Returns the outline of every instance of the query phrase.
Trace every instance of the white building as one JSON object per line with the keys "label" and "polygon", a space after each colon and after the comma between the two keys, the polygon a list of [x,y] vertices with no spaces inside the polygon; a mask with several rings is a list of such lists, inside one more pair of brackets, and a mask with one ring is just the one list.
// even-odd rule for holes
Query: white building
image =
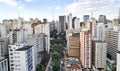
{"label": "white building", "polygon": [[46,40],[47,46],[46,44],[47,48],[47,50],[49,54],[50,46],[50,28],[49,23],[45,23],[47,24],[40,24],[36,26],[35,27],[35,34],[41,34],[41,33],[46,35]]}
{"label": "white building", "polygon": [[95,43],[95,57],[94,55],[95,59],[95,67],[98,69],[105,69],[107,65],[106,65],[107,51],[107,43],[103,42],[98,42],[100,41],[96,42]]}
{"label": "white building", "polygon": [[16,49],[14,52],[14,56],[13,65],[13,69],[10,71],[33,71],[33,56],[32,58],[33,54],[32,56],[32,50],[33,46],[24,46],[24,47]]}
{"label": "white building", "polygon": [[119,71],[120,69],[120,50],[117,54],[117,70],[115,71]]}
{"label": "white building", "polygon": [[29,34],[33,34],[33,29],[30,22],[27,23],[27,21],[24,25],[23,23],[24,36],[24,41],[28,40],[27,39],[27,37]]}
{"label": "white building", "polygon": [[97,41],[105,41],[105,31],[106,33],[105,25],[102,23],[98,23],[97,28]]}
{"label": "white building", "polygon": [[14,53],[16,49],[17,49],[21,48],[25,46],[25,43],[14,43],[16,44],[12,44],[8,46],[9,50],[9,61],[10,71],[15,71],[14,68],[16,66],[13,65],[15,60],[15,56],[14,58],[15,53]]}
{"label": "white building", "polygon": [[0,37],[6,37],[7,35],[7,26],[3,24],[0,24]]}
{"label": "white building", "polygon": [[75,18],[74,25],[75,30],[80,30],[80,18]]}
{"label": "white building", "polygon": [[68,22],[67,20],[68,24],[67,22],[68,26],[68,30],[72,30],[73,29],[72,26],[72,16],[71,12],[68,16]]}
{"label": "white building", "polygon": [[5,57],[0,57],[0,71],[8,71],[8,64],[7,59],[3,58]]}

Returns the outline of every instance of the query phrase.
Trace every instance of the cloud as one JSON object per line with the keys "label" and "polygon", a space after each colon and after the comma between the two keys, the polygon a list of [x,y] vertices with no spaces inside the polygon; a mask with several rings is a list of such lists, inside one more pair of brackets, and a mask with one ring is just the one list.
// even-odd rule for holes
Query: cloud
{"label": "cloud", "polygon": [[120,2],[120,0],[77,0],[77,1],[72,3],[68,5],[67,5],[65,9],[66,9],[66,11],[70,13],[70,12],[73,13],[81,13],[82,14],[89,13],[93,12],[97,14],[104,14],[109,15],[107,14],[112,14],[112,13],[114,10],[115,9],[120,7],[120,4],[116,2]]}
{"label": "cloud", "polygon": [[24,0],[27,2],[31,2],[33,0]]}
{"label": "cloud", "polygon": [[49,5],[48,10],[50,10],[54,7],[50,6]]}
{"label": "cloud", "polygon": [[56,10],[60,10],[61,8],[62,7],[58,6],[54,9]]}
{"label": "cloud", "polygon": [[0,0],[0,3],[3,3],[8,5],[9,6],[17,7],[21,9],[25,6],[24,5],[21,1],[17,0]]}

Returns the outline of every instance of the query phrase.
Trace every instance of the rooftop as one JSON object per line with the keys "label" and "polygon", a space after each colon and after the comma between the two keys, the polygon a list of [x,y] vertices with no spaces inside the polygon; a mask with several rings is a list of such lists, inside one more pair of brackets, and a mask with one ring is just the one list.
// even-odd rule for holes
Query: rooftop
{"label": "rooftop", "polygon": [[4,60],[5,58],[4,57],[0,57],[0,61]]}
{"label": "rooftop", "polygon": [[76,70],[80,69],[80,66],[76,64],[72,64],[71,67],[71,68]]}
{"label": "rooftop", "polygon": [[24,51],[29,49],[33,46],[31,45],[27,46],[25,46],[16,50],[17,51]]}

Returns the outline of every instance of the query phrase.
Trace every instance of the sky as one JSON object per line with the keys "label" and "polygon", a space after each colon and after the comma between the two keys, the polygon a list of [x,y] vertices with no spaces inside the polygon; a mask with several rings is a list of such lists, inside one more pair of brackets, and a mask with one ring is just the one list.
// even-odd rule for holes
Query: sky
{"label": "sky", "polygon": [[15,19],[16,17],[16,20],[19,16],[24,18],[25,20],[29,20],[29,18],[39,18],[41,20],[44,18],[48,19],[48,21],[52,21],[54,18],[54,20],[58,20],[59,16],[64,15],[69,15],[67,14],[72,13],[73,16],[77,16],[78,17],[82,20],[83,15],[91,15],[91,13],[93,13],[93,17],[98,18],[99,15],[106,15],[108,19],[112,19],[111,20],[118,17],[120,5],[120,0],[0,0],[0,21],[4,19]]}

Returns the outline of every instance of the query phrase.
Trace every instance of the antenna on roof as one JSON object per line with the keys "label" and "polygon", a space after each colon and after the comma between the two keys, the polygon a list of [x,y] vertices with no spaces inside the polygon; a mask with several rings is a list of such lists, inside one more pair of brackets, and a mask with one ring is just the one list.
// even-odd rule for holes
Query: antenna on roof
{"label": "antenna on roof", "polygon": [[93,12],[91,12],[91,18],[93,18]]}
{"label": "antenna on roof", "polygon": [[119,14],[118,18],[120,19],[120,7],[119,10]]}
{"label": "antenna on roof", "polygon": [[53,19],[54,21],[54,9],[53,11],[53,15],[52,13]]}

